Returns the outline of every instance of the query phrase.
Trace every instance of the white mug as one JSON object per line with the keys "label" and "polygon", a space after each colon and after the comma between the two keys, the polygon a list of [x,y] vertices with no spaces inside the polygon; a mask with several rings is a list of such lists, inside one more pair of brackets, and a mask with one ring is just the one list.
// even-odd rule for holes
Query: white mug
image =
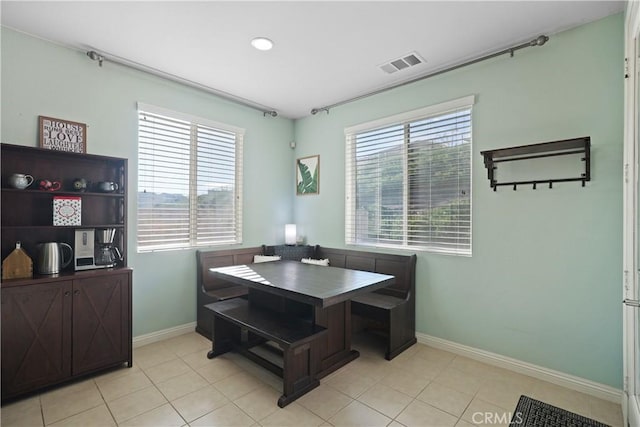
{"label": "white mug", "polygon": [[31,175],[25,174],[21,174],[15,173],[10,176],[8,180],[11,186],[17,189],[24,189],[28,187],[33,183],[34,179]]}

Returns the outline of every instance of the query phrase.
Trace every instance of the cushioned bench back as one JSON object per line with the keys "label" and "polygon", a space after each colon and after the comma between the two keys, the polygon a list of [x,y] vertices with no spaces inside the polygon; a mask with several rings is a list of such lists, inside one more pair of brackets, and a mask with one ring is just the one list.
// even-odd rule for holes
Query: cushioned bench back
{"label": "cushioned bench back", "polygon": [[410,294],[415,291],[415,271],[416,255],[400,255],[329,248],[318,246],[316,252],[316,257],[321,259],[328,258],[330,266],[361,270],[393,275],[396,277],[395,284],[378,290],[376,292],[404,298],[408,298]]}
{"label": "cushioned bench back", "polygon": [[201,289],[212,290],[236,285],[229,282],[216,278],[210,273],[209,269],[213,267],[222,267],[227,266],[249,264],[253,263],[253,259],[254,255],[262,255],[262,247],[253,247],[247,248],[228,250],[202,251],[198,250],[196,253],[197,261],[197,279]]}
{"label": "cushioned bench back", "polygon": [[269,246],[263,245],[263,249],[264,255],[274,255],[281,256],[281,259],[299,261],[303,258],[315,258],[316,246],[306,245],[277,245]]}

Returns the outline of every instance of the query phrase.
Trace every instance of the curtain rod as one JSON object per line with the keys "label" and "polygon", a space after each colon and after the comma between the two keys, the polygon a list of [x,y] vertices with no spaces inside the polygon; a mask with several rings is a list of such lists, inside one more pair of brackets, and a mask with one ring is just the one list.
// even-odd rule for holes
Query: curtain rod
{"label": "curtain rod", "polygon": [[541,35],[536,38],[528,42],[480,57],[455,65],[397,84],[339,102],[319,108],[314,108],[309,112],[314,115],[321,111],[325,111],[329,114],[329,109],[372,96],[426,79],[432,77],[470,65],[499,56],[509,53],[512,58],[515,51],[529,47],[540,46],[544,45],[550,38],[545,35]]}
{"label": "curtain rod", "polygon": [[132,61],[112,55],[107,56],[94,50],[86,51],[87,56],[92,60],[98,61],[99,66],[102,67],[103,62],[106,61],[144,72],[176,82],[198,89],[208,92],[226,100],[261,111],[264,116],[278,117],[278,114],[276,110],[230,94],[175,75]]}

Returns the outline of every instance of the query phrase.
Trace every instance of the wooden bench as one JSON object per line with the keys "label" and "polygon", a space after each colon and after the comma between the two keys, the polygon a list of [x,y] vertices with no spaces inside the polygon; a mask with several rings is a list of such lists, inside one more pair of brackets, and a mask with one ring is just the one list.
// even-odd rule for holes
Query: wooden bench
{"label": "wooden bench", "polygon": [[254,255],[262,255],[262,247],[253,247],[229,250],[196,251],[197,269],[197,322],[196,331],[207,338],[211,340],[211,334],[212,316],[210,311],[205,309],[204,306],[211,303],[241,297],[246,297],[247,293],[246,287],[230,283],[215,277],[210,273],[209,269],[215,267],[221,267],[235,265],[252,264]]}
{"label": "wooden bench", "polygon": [[[278,400],[278,406],[282,408],[320,384],[316,377],[319,361],[313,343],[327,333],[327,329],[297,317],[292,318],[280,313],[252,304],[247,300],[237,298],[208,304],[204,308],[213,314],[213,339],[212,349],[207,355],[210,359],[232,350],[237,351],[283,378],[283,394]],[[254,347],[274,343],[278,345],[282,365],[275,363],[254,351]],[[262,351],[273,350],[273,346],[261,346]]]}
{"label": "wooden bench", "polygon": [[409,256],[342,249],[336,249],[317,246],[314,258],[323,259],[328,259],[331,266],[395,275],[395,284],[351,299],[351,313],[368,320],[374,326],[381,327],[387,338],[386,359],[391,360],[406,349],[417,342],[415,334],[415,275],[416,255]]}

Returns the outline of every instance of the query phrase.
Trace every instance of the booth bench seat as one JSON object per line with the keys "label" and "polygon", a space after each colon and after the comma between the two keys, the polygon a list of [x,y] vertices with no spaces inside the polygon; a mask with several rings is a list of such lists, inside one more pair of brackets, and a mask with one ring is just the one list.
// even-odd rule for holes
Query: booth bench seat
{"label": "booth bench seat", "polygon": [[402,255],[343,249],[330,248],[322,246],[264,246],[258,247],[217,251],[197,251],[198,275],[198,317],[196,331],[210,339],[213,320],[213,312],[203,306],[232,298],[246,296],[248,289],[215,278],[209,273],[209,268],[253,263],[253,255],[280,255],[283,259],[298,260],[308,257],[318,259],[329,259],[329,266],[374,272],[395,276],[395,284],[351,299],[351,313],[363,319],[367,327],[384,333],[386,337],[385,358],[390,360],[418,341],[415,335],[415,275],[416,255]]}
{"label": "booth bench seat", "polygon": [[248,291],[246,287],[238,285],[216,278],[210,273],[209,268],[248,264],[253,262],[254,255],[261,255],[263,252],[262,247],[252,247],[239,249],[204,251],[200,250],[196,251],[197,271],[197,321],[196,332],[211,340],[213,317],[211,311],[206,309],[205,305],[220,301],[228,300],[233,298],[246,297]]}
{"label": "booth bench seat", "polygon": [[329,259],[329,266],[368,271],[396,276],[394,284],[360,296],[354,297],[351,301],[351,313],[365,319],[369,327],[382,331],[386,335],[387,345],[384,358],[390,360],[417,342],[415,334],[415,275],[416,255],[400,255],[344,249],[336,249],[316,246],[316,258]]}

